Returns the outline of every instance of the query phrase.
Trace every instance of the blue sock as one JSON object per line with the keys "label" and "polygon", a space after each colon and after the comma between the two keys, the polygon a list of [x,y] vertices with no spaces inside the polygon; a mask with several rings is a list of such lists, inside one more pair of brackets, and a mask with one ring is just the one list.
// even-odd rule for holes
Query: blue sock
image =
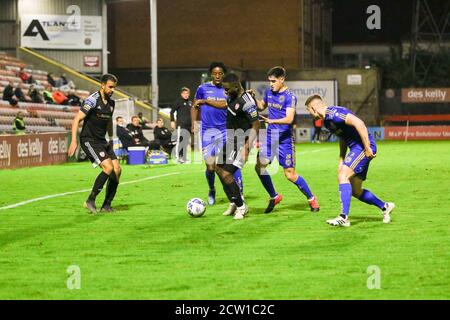
{"label": "blue sock", "polygon": [[313,198],[313,195],[306,182],[301,176],[298,176],[297,181],[296,179],[295,183],[301,192],[306,196],[308,200]]}
{"label": "blue sock", "polygon": [[214,184],[215,178],[215,173],[214,171],[210,171],[206,170],[205,174],[209,187],[210,190],[214,190],[215,188]]}
{"label": "blue sock", "polygon": [[368,190],[364,189],[360,197],[359,196],[359,200],[368,204],[376,206],[381,209],[383,209],[385,205],[385,202],[384,202],[378,198],[372,193]]}
{"label": "blue sock", "polygon": [[270,176],[265,169],[264,169],[262,173],[261,173],[257,170],[256,169],[259,178],[262,184],[270,196],[271,198],[275,198],[278,195],[273,185],[272,180]]}
{"label": "blue sock", "polygon": [[241,193],[243,193],[244,189],[243,185],[242,174],[240,169],[238,169],[234,174],[234,179],[238,185],[240,189]]}
{"label": "blue sock", "polygon": [[352,195],[352,188],[350,183],[345,183],[343,184],[339,184],[339,189],[341,202],[342,208],[342,214],[346,216],[348,216],[350,208],[350,203]]}

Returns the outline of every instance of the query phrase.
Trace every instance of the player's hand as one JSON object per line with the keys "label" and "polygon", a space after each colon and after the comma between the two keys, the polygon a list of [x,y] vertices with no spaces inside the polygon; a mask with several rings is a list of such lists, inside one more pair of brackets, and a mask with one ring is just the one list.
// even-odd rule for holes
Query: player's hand
{"label": "player's hand", "polygon": [[170,125],[173,130],[175,130],[176,129],[176,125],[174,121],[171,121]]}
{"label": "player's hand", "polygon": [[249,89],[245,91],[251,95],[253,99],[256,99],[256,95],[253,89]]}
{"label": "player's hand", "polygon": [[204,104],[205,102],[205,100],[203,99],[199,99],[195,101],[192,106],[194,108],[199,108],[201,104]]}
{"label": "player's hand", "polygon": [[376,157],[376,153],[375,155],[370,147],[366,149],[365,150],[364,152],[366,157],[370,159],[372,159]]}
{"label": "player's hand", "polygon": [[71,157],[73,156],[78,146],[77,147],[77,143],[76,141],[72,141],[70,146],[68,150],[68,156]]}
{"label": "player's hand", "polygon": [[259,115],[261,119],[265,121],[266,123],[271,124],[271,120],[266,117],[262,115]]}
{"label": "player's hand", "polygon": [[344,166],[344,161],[345,160],[341,159],[340,158],[338,168],[338,172],[339,174],[342,170]]}

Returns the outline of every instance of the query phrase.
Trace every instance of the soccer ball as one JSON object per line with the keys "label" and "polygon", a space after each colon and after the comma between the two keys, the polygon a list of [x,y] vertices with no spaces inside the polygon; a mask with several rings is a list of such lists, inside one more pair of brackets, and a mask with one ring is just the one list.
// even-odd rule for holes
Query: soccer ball
{"label": "soccer ball", "polygon": [[190,200],[189,200],[187,204],[187,213],[193,217],[199,217],[203,215],[205,213],[206,209],[206,204],[202,199],[198,198],[194,198]]}

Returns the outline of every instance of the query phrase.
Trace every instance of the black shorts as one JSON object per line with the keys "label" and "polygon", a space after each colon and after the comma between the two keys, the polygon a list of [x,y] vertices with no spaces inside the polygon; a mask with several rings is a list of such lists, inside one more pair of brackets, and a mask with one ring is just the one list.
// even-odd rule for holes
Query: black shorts
{"label": "black shorts", "polygon": [[233,143],[227,142],[219,151],[217,162],[217,166],[221,167],[226,171],[234,174],[235,170],[242,169],[245,164],[245,159],[241,157],[242,151],[245,145],[241,143],[239,144],[235,142]]}
{"label": "black shorts", "polygon": [[104,141],[96,141],[90,140],[88,141],[84,140],[80,140],[81,147],[88,157],[92,163],[94,167],[98,166],[100,163],[106,159],[116,160],[117,158],[112,147],[108,142]]}

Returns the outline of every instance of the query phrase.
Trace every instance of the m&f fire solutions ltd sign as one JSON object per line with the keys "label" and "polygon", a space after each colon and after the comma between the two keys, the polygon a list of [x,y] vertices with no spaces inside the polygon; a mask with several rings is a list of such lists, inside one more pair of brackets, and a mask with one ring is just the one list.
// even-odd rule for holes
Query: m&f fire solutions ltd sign
{"label": "m&f fire solutions ltd sign", "polygon": [[45,49],[102,49],[102,20],[100,16],[79,16],[75,18],[68,15],[22,15],[21,20],[21,46],[25,47]]}

